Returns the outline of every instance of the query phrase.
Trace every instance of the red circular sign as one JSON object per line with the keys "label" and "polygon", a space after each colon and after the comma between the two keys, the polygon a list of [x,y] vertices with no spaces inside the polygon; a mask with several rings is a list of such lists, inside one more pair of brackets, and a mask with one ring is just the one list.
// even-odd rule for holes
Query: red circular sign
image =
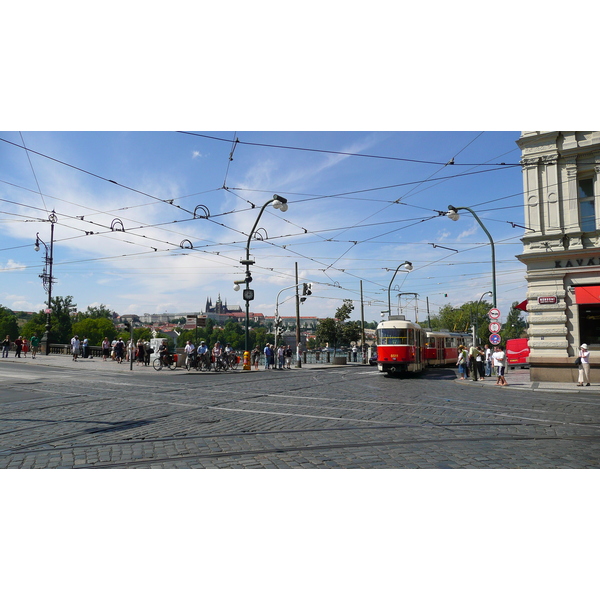
{"label": "red circular sign", "polygon": [[499,318],[501,314],[498,308],[491,308],[489,312],[488,313],[489,318],[492,319],[497,319]]}
{"label": "red circular sign", "polygon": [[499,333],[501,329],[501,323],[500,323],[496,321],[489,323],[489,331],[492,333]]}

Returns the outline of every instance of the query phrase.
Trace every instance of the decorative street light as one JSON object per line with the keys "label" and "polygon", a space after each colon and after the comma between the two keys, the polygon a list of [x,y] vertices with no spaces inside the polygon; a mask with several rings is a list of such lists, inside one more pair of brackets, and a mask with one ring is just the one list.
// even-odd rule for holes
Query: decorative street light
{"label": "decorative street light", "polygon": [[287,199],[275,194],[273,198],[265,203],[262,207],[256,220],[248,237],[246,249],[246,258],[240,261],[246,268],[246,276],[244,280],[234,282],[234,290],[238,291],[240,284],[245,283],[246,287],[243,292],[243,298],[245,301],[245,352],[249,351],[249,304],[254,298],[254,291],[249,286],[252,279],[250,267],[256,261],[250,260],[250,243],[260,219],[264,211],[269,204],[273,204],[273,207],[285,213],[288,209]]}
{"label": "decorative street light", "polygon": [[41,341],[42,348],[46,355],[50,354],[50,344],[51,314],[52,310],[51,306],[53,275],[52,276],[53,266],[53,251],[54,225],[57,221],[56,213],[53,210],[48,217],[51,227],[50,248],[39,236],[39,231],[36,235],[35,251],[40,251],[40,243],[44,245],[45,251],[44,268],[43,273],[38,277],[42,278],[44,290],[48,292],[46,315],[46,329]]}
{"label": "decorative street light", "polygon": [[490,234],[477,215],[471,208],[465,207],[455,207],[449,204],[447,216],[453,221],[457,221],[460,217],[458,213],[459,210],[467,210],[472,214],[488,237],[491,245],[492,263],[492,291],[494,307],[497,307],[496,279],[495,256],[494,242]]}
{"label": "decorative street light", "polygon": [[389,319],[391,316],[391,290],[394,279],[399,269],[405,267],[407,272],[413,271],[413,266],[411,262],[405,261],[397,267],[391,280],[388,289],[388,311]]}

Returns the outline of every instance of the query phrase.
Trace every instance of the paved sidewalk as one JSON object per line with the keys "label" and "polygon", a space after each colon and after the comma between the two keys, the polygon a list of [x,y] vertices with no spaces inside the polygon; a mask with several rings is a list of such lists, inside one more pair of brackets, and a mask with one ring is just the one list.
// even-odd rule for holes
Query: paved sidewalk
{"label": "paved sidewalk", "polygon": [[[505,375],[507,386],[503,386],[502,389],[511,390],[527,390],[547,392],[557,392],[591,394],[596,395],[600,394],[600,385],[592,383],[589,387],[578,387],[576,381],[572,383],[560,382],[532,382],[530,379],[530,373],[529,369],[524,369],[516,368],[513,370],[508,370]],[[496,386],[497,377],[494,376],[475,382],[469,379],[463,381],[458,378],[455,381],[460,384],[470,386],[489,387],[500,388],[501,386]],[[574,378],[577,379],[577,372],[574,368]]]}
{"label": "paved sidewalk", "polygon": [[[47,356],[38,354],[34,360],[29,353],[27,357],[15,358],[13,354],[7,358],[1,358],[0,362],[5,363],[39,364],[72,370],[90,371],[104,371],[130,373],[130,363],[124,362],[120,364],[112,360],[103,361],[101,357],[97,357],[86,359],[80,358],[73,362],[71,355],[64,355],[52,354]],[[576,381],[572,383],[552,382],[531,382],[529,369],[514,368],[506,373],[507,386],[501,388],[508,390],[526,390],[542,392],[558,392],[600,395],[600,384],[593,383],[588,387],[578,387]],[[377,367],[350,362],[345,365],[336,365],[324,362],[325,363],[303,363],[301,369],[320,369],[363,368],[375,371]],[[470,379],[462,381],[457,376],[456,383],[468,386],[488,387],[492,386],[497,389],[501,386],[495,386],[496,376],[474,382]],[[133,367],[134,372],[149,370],[154,373],[158,373],[150,366],[139,365],[134,362]],[[185,368],[179,367],[172,371],[164,371],[175,375],[187,373]],[[241,364],[235,372],[244,373]],[[294,363],[292,370],[298,370]],[[265,371],[262,365],[258,371]],[[574,369],[574,378],[578,375]],[[256,372],[253,368],[251,372]]]}
{"label": "paved sidewalk", "polygon": [[[15,358],[13,351],[8,358],[0,358],[0,363],[38,364],[54,367],[77,370],[88,370],[99,371],[110,370],[110,372],[119,371],[138,371],[146,369],[156,372],[150,363],[150,366],[139,365],[134,361],[132,370],[129,362],[125,361],[120,364],[111,359],[105,361],[100,357],[92,357],[87,359],[79,358],[74,362],[72,355],[58,354],[43,355],[39,353],[34,360],[29,352],[27,357]],[[359,363],[349,363],[345,365],[335,365],[331,363],[323,362],[321,363],[303,363],[301,369],[320,369],[352,367],[361,367],[376,370],[376,367]],[[175,374],[188,373],[184,366],[170,371],[164,368],[164,371]],[[234,372],[244,372],[241,363]],[[297,369],[295,360],[292,365],[292,370]],[[261,363],[259,371],[265,371],[264,367]],[[151,362],[155,359],[153,355]]]}

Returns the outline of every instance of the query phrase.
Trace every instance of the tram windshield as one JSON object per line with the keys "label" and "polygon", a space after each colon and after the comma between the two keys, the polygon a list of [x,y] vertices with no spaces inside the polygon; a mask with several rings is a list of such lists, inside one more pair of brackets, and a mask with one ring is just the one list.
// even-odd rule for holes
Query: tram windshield
{"label": "tram windshield", "polygon": [[409,329],[383,328],[378,330],[377,331],[377,341],[378,345],[414,345],[414,329]]}

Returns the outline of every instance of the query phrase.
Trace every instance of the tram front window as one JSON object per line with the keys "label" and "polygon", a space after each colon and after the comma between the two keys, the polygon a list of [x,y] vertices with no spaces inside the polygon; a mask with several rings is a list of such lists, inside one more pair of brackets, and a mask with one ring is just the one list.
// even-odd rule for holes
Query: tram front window
{"label": "tram front window", "polygon": [[377,331],[377,335],[378,345],[407,345],[408,341],[408,329],[393,329],[381,329]]}

